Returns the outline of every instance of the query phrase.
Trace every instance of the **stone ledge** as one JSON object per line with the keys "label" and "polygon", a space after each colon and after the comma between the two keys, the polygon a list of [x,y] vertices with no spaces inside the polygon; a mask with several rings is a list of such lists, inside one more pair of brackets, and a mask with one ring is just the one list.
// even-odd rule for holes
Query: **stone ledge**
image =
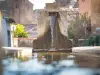
{"label": "stone ledge", "polygon": [[100,53],[100,46],[93,46],[95,47],[91,46],[86,46],[88,47],[73,47],[72,50],[73,54],[74,52],[77,53]]}

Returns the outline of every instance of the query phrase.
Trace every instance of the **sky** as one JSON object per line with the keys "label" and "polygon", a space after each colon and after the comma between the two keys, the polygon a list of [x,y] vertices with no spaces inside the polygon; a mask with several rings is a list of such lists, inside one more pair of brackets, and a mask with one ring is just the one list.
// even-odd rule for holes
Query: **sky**
{"label": "sky", "polygon": [[43,9],[45,7],[45,3],[52,3],[56,1],[54,0],[29,0],[33,5],[33,10],[38,9]]}

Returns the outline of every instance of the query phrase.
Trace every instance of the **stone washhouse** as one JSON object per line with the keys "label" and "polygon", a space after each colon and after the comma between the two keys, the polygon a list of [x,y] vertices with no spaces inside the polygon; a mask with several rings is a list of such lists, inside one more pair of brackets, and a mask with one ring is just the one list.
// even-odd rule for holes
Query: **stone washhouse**
{"label": "stone washhouse", "polygon": [[[36,24],[37,26],[37,39],[35,40],[33,40],[33,46],[31,46],[35,49],[48,49],[48,50],[52,48],[59,49],[68,49],[72,47],[72,42],[66,37],[68,36],[67,33],[67,29],[69,24],[68,22],[73,19],[72,18],[72,17],[77,15],[78,13],[78,8],[74,8],[72,9],[74,10],[70,10],[69,7],[68,9],[70,0],[68,2],[65,0],[61,1],[63,0],[56,0],[56,2],[54,3],[47,3],[45,8],[43,9],[39,9],[38,11],[38,9],[33,11],[32,8],[33,10],[33,5],[27,0],[6,0],[7,5],[6,3],[7,9],[6,9],[8,12],[8,18],[9,16],[13,18],[16,23],[20,23],[24,25],[25,24]],[[77,7],[77,3],[74,5]],[[64,4],[61,3],[64,1]],[[50,26],[54,26],[53,28]],[[53,17],[55,18],[52,18]]]}
{"label": "stone washhouse", "polygon": [[[66,50],[72,48],[72,44],[71,39],[70,41],[67,37],[67,33],[68,23],[71,19],[72,21],[71,17],[72,15],[72,17],[77,15],[78,13],[78,9],[76,8],[75,7],[72,11],[68,8],[60,8],[60,5],[56,3],[47,3],[46,6],[46,8],[42,10],[39,10],[38,13],[39,13],[38,17],[39,17],[37,22],[38,30],[37,28],[38,34],[37,40],[34,40],[33,43],[33,48],[36,49],[46,49],[51,50],[53,48],[56,50],[61,50],[59,49]],[[71,18],[68,18],[69,17]]]}

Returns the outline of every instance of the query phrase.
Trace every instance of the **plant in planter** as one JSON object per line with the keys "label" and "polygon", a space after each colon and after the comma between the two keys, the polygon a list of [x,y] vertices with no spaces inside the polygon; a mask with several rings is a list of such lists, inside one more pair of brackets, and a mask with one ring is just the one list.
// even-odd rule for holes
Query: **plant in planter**
{"label": "plant in planter", "polygon": [[14,32],[14,37],[16,37],[23,38],[21,37],[27,38],[28,37],[28,33],[26,31],[25,33],[24,26],[20,24],[18,24],[17,23],[16,28]]}

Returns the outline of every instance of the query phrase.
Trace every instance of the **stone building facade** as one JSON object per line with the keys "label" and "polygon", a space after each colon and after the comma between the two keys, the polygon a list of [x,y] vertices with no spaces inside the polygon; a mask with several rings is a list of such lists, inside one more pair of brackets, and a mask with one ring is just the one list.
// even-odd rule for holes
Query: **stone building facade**
{"label": "stone building facade", "polygon": [[69,7],[71,4],[74,8],[78,8],[78,2],[73,0],[55,0],[55,2],[60,4],[61,7]]}
{"label": "stone building facade", "polygon": [[79,0],[79,10],[80,14],[87,13],[87,14],[89,18],[90,16],[92,29],[93,33],[96,29],[96,28],[100,27],[100,0]]}
{"label": "stone building facade", "polygon": [[57,17],[54,26],[55,24],[55,32],[53,32],[57,35],[54,37],[58,37],[54,40],[55,42],[55,48],[59,49],[62,48],[66,48],[64,49],[70,48],[72,47],[72,43],[67,37],[67,33],[68,23],[72,18],[78,14],[78,10],[77,8],[71,9],[67,8],[67,4],[70,4],[66,2],[68,1],[67,0],[63,0],[65,4],[62,4],[62,0],[56,0],[56,2],[54,3],[47,3],[45,9],[35,10],[33,12],[33,5],[27,0],[6,0],[7,5],[8,15],[14,19],[16,23],[27,24],[37,24],[37,40],[33,41],[33,48],[39,49],[43,49],[47,48],[49,49],[51,48],[51,44],[52,38],[51,39],[52,34],[51,36],[50,21],[50,13],[56,13],[57,15]]}
{"label": "stone building facade", "polygon": [[[37,22],[38,17],[37,19],[37,17],[39,13],[38,10],[34,10],[33,12],[33,7],[34,5],[27,0],[4,0],[6,1],[0,4],[4,4],[2,6],[6,9],[8,13],[8,17],[14,18],[13,19],[17,22],[15,23],[28,24],[36,24]],[[56,5],[57,4],[60,4],[60,7],[69,7],[71,0],[55,0]],[[77,6],[78,4],[76,1],[75,5]],[[39,11],[41,11],[40,9]],[[52,4],[51,5],[52,7]]]}
{"label": "stone building facade", "polygon": [[56,20],[54,24],[54,27],[53,34],[55,34],[54,37],[54,48],[59,50],[60,49],[64,48],[64,49],[68,50],[67,49],[72,47],[72,43],[67,37],[67,30],[69,23],[69,21],[73,19],[73,16],[76,16],[78,14],[78,10],[79,9],[75,8],[72,10],[68,8],[61,8],[59,4],[55,3],[47,3],[45,9],[42,10],[38,10],[39,13],[38,18],[37,27],[38,25],[38,36],[37,40],[34,40],[33,43],[33,48],[40,49],[46,49],[44,48],[48,49],[52,48],[51,43],[52,45],[52,30],[50,26],[50,14],[53,14],[53,18],[54,17],[56,16],[55,20]]}
{"label": "stone building facade", "polygon": [[6,0],[8,10],[9,14],[8,13],[9,17],[12,17],[15,21],[16,23],[27,24],[36,24],[36,19],[34,19],[36,14],[33,12],[33,4],[32,4],[27,0]]}

